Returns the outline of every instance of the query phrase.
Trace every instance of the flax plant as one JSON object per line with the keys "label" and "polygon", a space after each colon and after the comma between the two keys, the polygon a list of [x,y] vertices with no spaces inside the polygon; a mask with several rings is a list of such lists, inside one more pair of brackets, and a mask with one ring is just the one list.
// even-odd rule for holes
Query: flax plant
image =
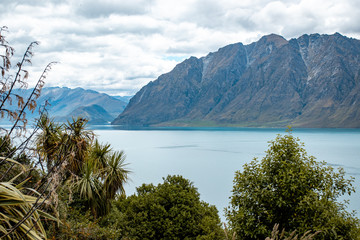
{"label": "flax plant", "polygon": [[[37,204],[43,203],[45,199],[34,196],[27,195],[21,192],[22,188],[20,184],[15,186],[10,182],[0,182],[0,221],[2,222],[0,225],[0,233],[2,233],[2,239],[24,239],[37,240],[46,238],[46,234],[41,221],[46,218],[51,219],[56,221],[56,219],[46,212],[34,208]],[[11,229],[19,223],[19,227],[11,233],[8,230]],[[29,211],[33,214],[28,215]]]}

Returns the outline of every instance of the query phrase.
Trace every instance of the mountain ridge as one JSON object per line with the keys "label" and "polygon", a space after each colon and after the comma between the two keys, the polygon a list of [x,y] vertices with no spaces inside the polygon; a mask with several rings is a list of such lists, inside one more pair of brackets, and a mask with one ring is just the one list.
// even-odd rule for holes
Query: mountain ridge
{"label": "mountain ridge", "polygon": [[265,35],[256,42],[246,45],[240,43],[230,44],[201,58],[191,57],[180,63],[170,72],[162,75],[142,88],[131,100],[123,112],[111,123],[119,125],[148,126],[199,126],[203,125],[242,126],[256,126],[282,127],[289,125],[300,127],[360,127],[360,82],[360,41],[337,33],[332,35],[308,34],[288,40],[276,34]]}
{"label": "mountain ridge", "polygon": [[[108,124],[118,116],[124,109],[127,103],[103,93],[92,90],[88,90],[81,88],[77,88],[73,89],[65,87],[44,87],[41,92],[40,96],[37,100],[38,108],[43,105],[47,101],[49,104],[46,109],[50,117],[56,121],[63,122],[67,120],[71,120],[72,117],[79,117],[77,116],[85,117],[89,122],[89,124]],[[18,94],[26,98],[31,93],[32,89],[14,89],[14,93]],[[38,109],[32,113],[26,110],[27,119],[31,120],[38,117]]]}

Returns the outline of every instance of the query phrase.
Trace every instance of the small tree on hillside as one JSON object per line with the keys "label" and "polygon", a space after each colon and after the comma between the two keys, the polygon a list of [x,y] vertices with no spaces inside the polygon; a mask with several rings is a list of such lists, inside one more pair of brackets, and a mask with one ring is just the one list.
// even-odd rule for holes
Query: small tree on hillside
{"label": "small tree on hillside", "polygon": [[322,239],[356,239],[360,236],[359,221],[354,215],[346,212],[344,203],[337,202],[338,197],[354,192],[353,179],[345,179],[344,170],[340,168],[338,172],[324,162],[317,162],[313,156],[308,156],[302,143],[290,133],[284,136],[278,135],[275,140],[271,141],[265,157],[260,161],[256,158],[250,163],[244,165],[243,171],[236,171],[230,206],[226,213],[230,226],[236,233],[237,239],[264,239],[271,234],[274,225],[279,223],[279,229],[285,229],[289,232],[296,230],[300,235],[309,230],[322,232],[315,238]]}

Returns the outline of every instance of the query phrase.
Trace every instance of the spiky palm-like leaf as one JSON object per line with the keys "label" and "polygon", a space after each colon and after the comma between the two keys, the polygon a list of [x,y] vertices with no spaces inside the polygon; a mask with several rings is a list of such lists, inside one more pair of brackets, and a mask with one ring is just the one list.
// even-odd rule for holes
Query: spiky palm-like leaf
{"label": "spiky palm-like leaf", "polygon": [[125,193],[124,187],[124,183],[128,180],[128,175],[130,171],[125,168],[126,164],[125,163],[125,155],[123,151],[119,152],[114,152],[109,158],[107,162],[107,166],[105,170],[105,176],[104,187],[106,191],[107,198],[114,199],[115,196],[118,191],[122,194]]}
{"label": "spiky palm-like leaf", "polygon": [[100,197],[101,195],[101,184],[95,171],[94,165],[92,162],[88,161],[83,165],[83,171],[76,183],[77,189],[80,194],[80,196],[91,201]]}
{"label": "spiky palm-like leaf", "polygon": [[99,171],[97,171],[96,164],[92,161],[86,161],[83,166],[82,172],[79,176],[71,178],[75,187],[75,191],[79,193],[80,197],[88,202],[90,208],[95,216],[102,215],[107,212],[107,203],[105,198],[104,200],[104,191],[103,186],[100,181],[99,175]]}
{"label": "spiky palm-like leaf", "polygon": [[111,152],[111,148],[110,144],[105,144],[103,145],[99,143],[97,139],[96,139],[91,149],[91,156],[92,158],[95,162],[99,169],[101,169],[106,168],[107,164],[107,155]]}
{"label": "spiky palm-like leaf", "polygon": [[[15,186],[9,182],[0,182],[0,239],[26,239],[33,240],[42,239],[46,238],[46,234],[43,226],[39,218],[48,218],[53,220],[57,220],[50,215],[40,210],[36,210],[27,218],[24,217],[30,212],[36,202],[41,202],[45,200],[41,199],[39,201],[38,198],[33,196],[26,195],[21,192],[21,186]],[[18,226],[13,232],[8,235],[9,231],[17,224],[24,219],[26,220]]]}
{"label": "spiky palm-like leaf", "polygon": [[55,159],[59,152],[60,147],[62,143],[62,139],[61,126],[53,122],[48,116],[44,114],[40,118],[38,122],[38,126],[42,131],[36,137],[36,143],[37,149],[39,153],[46,162],[48,171],[52,167],[54,159]]}
{"label": "spiky palm-like leaf", "polygon": [[64,152],[68,153],[67,157],[69,164],[68,169],[74,174],[78,175],[82,171],[82,167],[89,153],[89,147],[94,137],[93,131],[85,130],[87,120],[82,118],[78,118],[71,123],[69,121],[65,127],[67,131],[65,135],[65,139],[66,145],[62,146],[68,148]]}

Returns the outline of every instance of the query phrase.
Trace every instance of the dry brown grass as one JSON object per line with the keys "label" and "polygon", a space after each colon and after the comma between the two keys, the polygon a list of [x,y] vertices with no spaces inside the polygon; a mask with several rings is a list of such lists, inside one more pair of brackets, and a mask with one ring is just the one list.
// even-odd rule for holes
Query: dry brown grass
{"label": "dry brown grass", "polygon": [[279,224],[275,224],[273,230],[271,234],[271,237],[268,237],[264,240],[312,240],[316,235],[320,233],[319,231],[318,231],[314,233],[310,233],[313,231],[308,231],[303,234],[300,238],[298,234],[296,234],[296,231],[291,232],[289,236],[285,236],[286,234],[284,229],[283,229],[280,234],[279,228]]}

